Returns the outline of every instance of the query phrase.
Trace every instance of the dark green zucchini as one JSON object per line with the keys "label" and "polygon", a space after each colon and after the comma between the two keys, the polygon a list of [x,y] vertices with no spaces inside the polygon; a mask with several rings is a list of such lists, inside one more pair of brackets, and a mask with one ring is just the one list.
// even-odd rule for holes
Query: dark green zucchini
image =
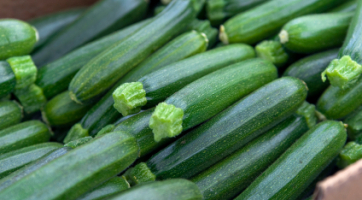
{"label": "dark green zucchini", "polygon": [[229,156],[201,173],[191,179],[194,182],[198,185],[203,195],[205,200],[231,199],[237,195],[242,191],[271,164],[304,133],[308,130],[307,123],[303,117],[291,116],[291,117],[282,122],[278,125],[251,142],[244,147]]}
{"label": "dark green zucchini", "polygon": [[280,157],[265,171],[243,192],[235,200],[247,199],[251,200],[270,199],[294,199],[300,195],[308,186],[333,160],[338,154],[345,143],[347,135],[343,124],[335,121],[326,121],[317,125],[306,133],[298,140]]}
{"label": "dark green zucchini", "polygon": [[196,185],[190,181],[183,179],[171,179],[169,180],[153,182],[135,187],[125,191],[109,199],[110,200],[168,200],[201,200],[203,199],[202,195],[200,191]]}
{"label": "dark green zucchini", "polygon": [[27,121],[7,128],[0,131],[0,155],[8,152],[16,150],[21,148],[48,141],[51,135],[49,130],[47,126],[39,121],[35,120]]}
{"label": "dark green zucchini", "polygon": [[338,158],[337,159],[337,166],[341,169],[345,168],[350,165],[354,163],[362,158],[362,145],[355,142],[350,142],[348,143],[347,143],[339,154]]}
{"label": "dark green zucchini", "polygon": [[15,89],[16,83],[16,79],[13,71],[9,64],[5,61],[0,61],[0,75],[1,73],[0,82],[0,98],[6,97],[8,95]]}
{"label": "dark green zucchini", "polygon": [[242,147],[250,141],[288,117],[302,104],[307,94],[307,88],[300,80],[290,77],[285,77],[276,80],[260,88],[239,101],[197,128],[193,130],[157,153],[145,163],[138,164],[133,168],[129,169],[127,179],[130,182],[137,183],[141,180],[146,181],[157,179],[164,179],[178,177],[189,178],[201,172]]}
{"label": "dark green zucchini", "polygon": [[153,18],[152,22],[148,24],[126,39],[115,44],[94,58],[81,68],[72,80],[69,86],[70,95],[73,100],[78,103],[84,103],[95,100],[100,97],[116,83],[121,78],[129,71],[140,63],[152,53],[174,37],[180,34],[193,19],[196,14],[194,8],[194,4],[201,0],[190,1],[178,0],[172,2],[163,12]]}
{"label": "dark green zucchini", "polygon": [[0,155],[0,179],[8,175],[26,165],[31,163],[40,158],[48,153],[53,151],[62,147],[63,146],[59,143],[47,142],[49,143],[41,143],[26,147],[13,151]]}
{"label": "dark green zucchini", "polygon": [[89,8],[72,23],[52,37],[50,41],[42,48],[33,55],[33,59],[37,65],[42,66],[60,58],[71,51],[93,40],[106,35],[140,20],[145,16],[147,9],[148,2],[143,0],[103,0],[98,2]]}
{"label": "dark green zucchini", "polygon": [[21,89],[15,89],[14,94],[17,98],[22,106],[25,113],[30,114],[34,113],[38,111],[46,104],[47,100],[43,93],[41,88],[34,84],[33,84],[29,86],[29,87]]}
{"label": "dark green zucchini", "polygon": [[307,123],[309,128],[310,128],[314,127],[317,123],[316,111],[315,106],[314,104],[309,104],[309,103],[305,101],[297,110],[296,113],[299,115],[304,117]]}
{"label": "dark green zucchini", "polygon": [[0,101],[0,130],[4,129],[19,123],[21,120],[23,116],[23,112],[22,109],[19,104],[14,101]]}
{"label": "dark green zucchini", "polygon": [[15,200],[30,199],[44,200],[53,199],[76,199],[90,190],[103,183],[116,175],[132,164],[137,157],[138,151],[138,147],[134,138],[129,134],[121,132],[113,132],[93,140],[73,150],[45,165],[1,191],[0,196],[5,199],[11,199]]}
{"label": "dark green zucchini", "polygon": [[[189,84],[169,97],[162,103],[158,104],[150,119],[149,125],[153,132],[155,141],[158,142],[163,138],[174,137],[180,134],[182,131],[187,130],[211,118],[235,102],[262,86],[272,81],[278,77],[277,71],[276,67],[269,62],[260,58],[256,58],[240,62],[221,69],[207,75]],[[170,84],[168,89],[174,85]],[[170,93],[166,89],[166,93]]]}
{"label": "dark green zucchini", "polygon": [[348,125],[347,127],[347,131],[349,139],[354,140],[361,135],[362,131],[362,108],[361,106],[349,115],[347,117],[343,122]]}
{"label": "dark green zucchini", "polygon": [[333,49],[306,57],[290,65],[284,73],[283,76],[292,76],[298,78],[302,80],[307,84],[308,88],[308,97],[318,96],[328,87],[329,83],[321,80],[320,74],[326,69],[328,65],[333,59],[337,58],[338,53],[338,49]]}
{"label": "dark green zucchini", "polygon": [[357,5],[357,1],[355,0],[350,0],[345,3],[329,11],[332,12],[351,12],[356,10]]}

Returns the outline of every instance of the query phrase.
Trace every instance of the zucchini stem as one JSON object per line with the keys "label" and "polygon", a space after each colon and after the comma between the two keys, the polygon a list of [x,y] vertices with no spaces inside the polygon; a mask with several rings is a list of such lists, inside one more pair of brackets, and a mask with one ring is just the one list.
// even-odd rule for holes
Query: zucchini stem
{"label": "zucchini stem", "polygon": [[82,105],[83,103],[80,101],[78,99],[75,94],[71,91],[69,91],[69,95],[71,99],[72,100],[78,104]]}
{"label": "zucchini stem", "polygon": [[15,95],[19,100],[24,109],[25,112],[30,114],[40,110],[45,104],[46,104],[47,100],[42,90],[38,85],[33,84],[28,87],[20,89],[16,89],[14,92]]}
{"label": "zucchini stem", "polygon": [[12,57],[8,59],[6,59],[14,73],[16,80],[16,84],[15,89],[22,89],[28,87],[35,82],[37,74],[37,68],[34,63],[31,57],[29,56],[20,56],[16,57]]}
{"label": "zucchini stem", "polygon": [[284,44],[288,42],[289,40],[289,35],[287,31],[283,30],[279,33],[279,37],[281,44]]}
{"label": "zucchini stem", "polygon": [[89,136],[81,138],[80,138],[69,142],[64,145],[66,147],[72,147],[70,148],[74,149],[82,145],[87,143],[93,139],[93,137]]}
{"label": "zucchini stem", "polygon": [[142,106],[146,105],[147,101],[146,96],[146,92],[143,88],[143,84],[140,82],[134,82],[130,83],[126,83],[121,85],[113,92],[114,108],[124,116],[137,113],[140,111]]}
{"label": "zucchini stem", "polygon": [[260,43],[255,47],[256,52],[258,56],[259,57],[271,62],[272,63],[278,67],[282,67],[283,66],[288,62],[289,56],[283,48],[281,43],[277,41],[264,41]]}
{"label": "zucchini stem", "polygon": [[340,153],[337,159],[337,166],[342,169],[352,164],[358,160],[362,158],[362,145],[358,144],[355,142],[349,142],[349,143],[345,145],[345,146]]}
{"label": "zucchini stem", "polygon": [[229,42],[227,34],[225,31],[225,27],[222,25],[220,26],[219,35],[219,39],[225,44],[229,44]]}
{"label": "zucchini stem", "polygon": [[207,16],[208,18],[213,25],[218,25],[222,23],[225,19],[227,16],[225,12],[224,11],[224,7],[226,6],[226,2],[223,0],[209,0],[206,2]]}
{"label": "zucchini stem", "polygon": [[74,125],[69,131],[63,142],[66,143],[82,138],[89,136],[88,131],[89,130],[83,129],[82,125],[78,123]]}
{"label": "zucchini stem", "polygon": [[127,182],[132,186],[142,183],[153,181],[157,180],[156,179],[156,177],[148,167],[146,163],[142,162],[141,162],[134,167],[129,169],[125,172],[124,177],[125,177]]}

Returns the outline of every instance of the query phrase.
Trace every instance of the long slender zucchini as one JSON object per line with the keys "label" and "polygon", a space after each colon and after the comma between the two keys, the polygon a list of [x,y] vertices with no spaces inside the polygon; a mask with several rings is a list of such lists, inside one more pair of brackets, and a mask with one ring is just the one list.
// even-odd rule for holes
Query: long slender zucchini
{"label": "long slender zucchini", "polygon": [[98,2],[88,9],[72,23],[53,37],[51,39],[45,46],[33,55],[34,60],[37,65],[42,66],[55,60],[75,49],[93,40],[113,32],[114,31],[138,21],[143,18],[146,13],[148,4],[147,1],[141,0],[103,0]]}
{"label": "long slender zucchini", "polygon": [[1,76],[0,81],[0,98],[6,97],[8,95],[15,89],[16,84],[16,80],[15,75],[12,69],[9,64],[5,61],[0,61],[0,72]]}
{"label": "long slender zucchini", "polygon": [[201,0],[176,0],[169,4],[165,10],[154,18],[151,23],[148,24],[126,39],[120,42],[115,44],[87,63],[75,76],[72,80],[69,86],[70,95],[73,100],[78,103],[83,103],[96,99],[102,95],[130,70],[135,67],[152,53],[167,42],[172,38],[180,34],[192,20],[196,14],[194,8],[194,4]]}
{"label": "long slender zucchini", "polygon": [[15,200],[28,199],[46,200],[51,199],[75,199],[104,182],[115,176],[129,166],[137,157],[138,151],[138,147],[134,138],[129,134],[121,132],[113,132],[93,140],[73,150],[45,165],[1,191],[0,195],[2,198]]}
{"label": "long slender zucchini", "polygon": [[122,40],[126,38],[151,21],[151,19],[147,19],[116,32],[110,35],[97,40],[74,50],[63,57],[42,67],[38,70],[37,79],[35,83],[42,89],[45,96],[49,99],[67,89],[69,84],[74,76],[79,70],[83,66],[90,60],[115,43]]}
{"label": "long slender zucchini", "polygon": [[349,139],[354,140],[359,136],[361,135],[362,131],[362,109],[361,105],[358,109],[351,114],[347,116],[348,117],[344,120],[344,123],[348,125],[347,127],[347,131]]}
{"label": "long slender zucchini", "polygon": [[183,179],[170,179],[172,180],[159,181],[146,184],[136,187],[132,188],[121,193],[110,199],[111,200],[153,200],[201,200],[203,199],[202,195],[200,191],[196,185],[190,181]]}
{"label": "long slender zucchini", "polygon": [[303,16],[292,20],[287,23],[282,29],[279,35],[280,41],[288,50],[298,53],[309,54],[322,51],[341,46],[346,36],[348,28],[354,14],[354,12],[344,12],[340,13],[335,13],[319,14]]}
{"label": "long slender zucchini", "polygon": [[14,151],[9,152],[0,156],[0,178],[2,178],[6,176],[20,168],[36,160],[50,152],[53,151],[62,147],[62,145],[58,143],[54,143],[51,142],[47,143],[43,143],[37,144],[19,149]]}
{"label": "long slender zucchini", "polygon": [[124,116],[138,112],[142,108],[149,108],[154,106],[185,86],[186,85],[216,70],[220,69],[229,65],[246,59],[255,57],[254,49],[248,45],[240,44],[236,44],[214,49],[194,56],[169,65],[159,70],[155,71],[140,78],[136,81],[131,83],[126,83],[118,87],[113,93],[114,107]]}
{"label": "long slender zucchini", "polygon": [[302,80],[307,84],[308,88],[308,96],[311,97],[320,95],[328,86],[330,84],[327,82],[322,82],[320,75],[327,67],[330,62],[338,56],[338,49],[333,49],[306,57],[294,63],[287,68],[283,75],[284,76],[292,76],[298,78]]}
{"label": "long slender zucchini", "polygon": [[23,116],[22,109],[15,101],[0,101],[0,130],[7,128],[13,125],[18,124],[21,120]]}
{"label": "long slender zucchini", "polygon": [[32,50],[34,46],[38,39],[38,34],[36,29],[27,23],[19,20],[13,19],[2,19],[0,22],[0,35],[3,37],[0,37],[0,49],[2,49],[0,53],[0,60],[4,60],[16,56],[21,56],[29,54]]}
{"label": "long slender zucchini", "polygon": [[308,186],[338,154],[345,143],[347,135],[344,127],[342,123],[333,121],[325,121],[311,129],[298,140],[276,161],[265,171],[240,195],[235,200],[248,199],[279,199],[293,199],[299,196]]}
{"label": "long slender zucchini", "polygon": [[191,179],[191,180],[197,184],[203,195],[205,200],[231,199],[237,195],[242,191],[260,174],[270,165],[304,133],[308,130],[307,124],[303,117],[295,116],[290,117],[275,127],[251,142],[247,145],[211,167]]}
{"label": "long slender zucchini", "polygon": [[269,62],[260,58],[256,58],[240,62],[216,71],[197,80],[191,83],[167,98],[164,102],[157,105],[150,119],[149,125],[153,132],[155,141],[159,141],[163,138],[178,136],[183,130],[187,130],[209,119],[229,106],[241,98],[277,78],[278,76],[276,67]]}
{"label": "long slender zucchini", "polygon": [[232,153],[246,144],[250,141],[288,117],[302,104],[307,94],[307,87],[299,80],[292,77],[285,77],[276,80],[260,88],[239,101],[199,127],[179,139],[157,153],[145,163],[140,163],[133,168],[129,169],[127,179],[131,183],[135,183],[157,179],[162,179],[178,177],[187,178],[194,176]]}
{"label": "long slender zucchini", "polygon": [[231,43],[241,43],[254,44],[260,41],[276,34],[284,24],[290,20],[303,15],[311,13],[319,13],[332,8],[344,2],[343,0],[273,0],[260,5],[245,12],[239,14],[225,22],[225,24],[220,27],[220,32],[219,36],[221,41],[226,44]]}
{"label": "long slender zucchini", "polygon": [[30,120],[32,121],[27,121],[10,127],[0,131],[0,155],[8,152],[16,150],[21,148],[48,141],[51,135],[49,130],[47,126],[39,121],[35,120]]}
{"label": "long slender zucchini", "polygon": [[357,0],[350,0],[345,3],[329,11],[332,12],[348,12],[355,11],[357,6]]}

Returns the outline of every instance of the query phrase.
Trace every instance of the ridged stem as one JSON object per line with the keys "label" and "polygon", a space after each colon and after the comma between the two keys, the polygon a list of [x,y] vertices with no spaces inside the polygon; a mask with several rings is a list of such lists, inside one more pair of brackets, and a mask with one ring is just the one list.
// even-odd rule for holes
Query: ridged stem
{"label": "ridged stem", "polygon": [[47,100],[41,88],[34,84],[32,84],[28,87],[20,89],[16,89],[14,92],[15,95],[19,100],[26,113],[30,114],[38,111],[46,104]]}
{"label": "ridged stem", "polygon": [[288,62],[289,56],[286,52],[281,43],[277,41],[264,41],[260,43],[255,47],[256,52],[258,56],[259,57],[269,61],[278,67],[282,67],[283,66]]}
{"label": "ridged stem", "polygon": [[37,68],[34,63],[31,57],[29,56],[19,56],[17,57],[12,57],[8,59],[7,60],[14,73],[16,80],[16,84],[15,88],[18,89],[22,89],[28,87],[35,82],[37,74]]}
{"label": "ridged stem", "polygon": [[224,13],[224,8],[226,4],[225,0],[208,0],[206,5],[207,13],[208,18],[213,25],[218,25],[222,23],[225,19],[227,16],[225,12]]}
{"label": "ridged stem", "polygon": [[309,128],[310,128],[314,127],[317,123],[317,119],[316,114],[315,105],[309,103],[305,101],[297,110],[296,113],[299,115],[303,116],[305,118]]}
{"label": "ridged stem", "polygon": [[137,113],[140,111],[142,106],[146,105],[147,101],[146,96],[146,92],[143,88],[143,84],[140,82],[134,82],[130,83],[125,83],[120,86],[113,92],[114,108],[124,116]]}
{"label": "ridged stem", "polygon": [[156,179],[156,177],[148,167],[146,163],[140,162],[142,163],[137,164],[135,167],[128,169],[124,175],[124,176],[130,185],[133,186],[138,184],[148,182],[157,180]]}
{"label": "ridged stem", "polygon": [[82,145],[87,143],[93,139],[93,137],[89,136],[81,138],[80,138],[69,142],[64,145],[64,146],[73,148],[73,149],[78,147]]}
{"label": "ridged stem", "polygon": [[362,145],[358,144],[355,142],[351,142],[347,143],[340,153],[337,159],[337,166],[340,168],[344,168],[357,161],[362,158]]}
{"label": "ridged stem", "polygon": [[109,133],[113,131],[115,129],[115,125],[114,124],[110,124],[108,125],[107,125],[104,127],[97,133],[95,137],[99,137]]}
{"label": "ridged stem", "polygon": [[68,143],[68,142],[72,141],[89,136],[89,135],[87,130],[82,128],[81,124],[77,123],[79,124],[75,124],[69,131],[67,135],[64,140],[64,143]]}

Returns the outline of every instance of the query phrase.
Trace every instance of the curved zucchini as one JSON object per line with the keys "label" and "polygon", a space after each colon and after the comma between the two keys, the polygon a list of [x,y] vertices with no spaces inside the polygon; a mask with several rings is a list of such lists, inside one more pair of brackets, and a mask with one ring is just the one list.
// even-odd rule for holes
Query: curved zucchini
{"label": "curved zucchini", "polygon": [[226,44],[231,43],[241,43],[254,44],[262,40],[272,36],[278,32],[282,26],[290,20],[300,16],[312,13],[319,13],[332,8],[342,3],[344,0],[273,0],[260,5],[245,12],[239,14],[225,22],[225,24],[221,26],[219,36],[221,41]]}
{"label": "curved zucchini", "polygon": [[178,177],[189,178],[201,172],[242,147],[250,141],[263,133],[288,117],[302,104],[307,94],[307,87],[299,80],[292,77],[285,77],[276,80],[260,88],[239,101],[197,128],[193,130],[157,153],[145,163],[138,164],[133,168],[129,169],[127,179],[130,182],[137,183],[141,180],[145,181]]}
{"label": "curved zucchini", "polygon": [[329,11],[332,12],[351,12],[356,10],[357,6],[357,0],[350,0],[345,3]]}
{"label": "curved zucchini", "polygon": [[46,104],[47,100],[43,93],[41,88],[34,84],[33,84],[29,86],[30,87],[15,90],[14,93],[17,98],[23,107],[25,113],[30,114],[31,114],[38,111]]}
{"label": "curved zucchini", "polygon": [[0,75],[1,73],[0,82],[0,98],[6,97],[8,95],[15,89],[16,84],[16,80],[15,75],[12,69],[9,64],[5,61],[0,61]]}
{"label": "curved zucchini", "polygon": [[51,135],[49,130],[47,126],[39,121],[33,120],[31,121],[27,121],[10,127],[0,131],[0,155],[8,152],[16,150],[21,148],[48,141]]}
{"label": "curved zucchini", "polygon": [[356,111],[352,112],[353,113],[347,116],[347,117],[343,122],[348,125],[347,127],[347,131],[349,139],[354,140],[356,140],[361,135],[362,131],[362,107],[360,106]]}
{"label": "curved zucchini", "polygon": [[42,66],[55,60],[63,56],[73,50],[93,40],[101,37],[133,23],[138,21],[143,18],[146,13],[148,3],[143,0],[103,0],[98,2],[89,8],[71,24],[61,31],[52,37],[50,41],[42,48],[33,55],[34,60],[37,65]]}
{"label": "curved zucchini", "polygon": [[202,195],[200,191],[196,185],[190,181],[183,179],[171,179],[169,180],[153,182],[132,188],[121,193],[109,199],[112,200],[130,200],[134,199],[141,200],[171,200],[169,199],[176,200],[201,200],[203,199]]}
{"label": "curved zucchini", "polygon": [[175,137],[183,131],[191,128],[209,119],[243,97],[277,78],[278,76],[276,67],[269,62],[260,58],[256,58],[240,62],[216,71],[201,78],[189,84],[169,97],[162,103],[157,106],[150,119],[149,125],[154,134],[154,138],[156,142],[160,141],[162,138]]}
{"label": "curved zucchini", "polygon": [[326,121],[317,125],[306,133],[298,140],[280,157],[265,171],[243,192],[234,200],[249,199],[293,199],[299,196],[308,186],[332,161],[338,154],[345,143],[347,137],[345,129],[342,123],[334,121]]}
{"label": "curved zucchini", "polygon": [[21,120],[23,116],[22,109],[15,101],[0,101],[0,130],[4,129],[19,123]]}
{"label": "curved zucchini", "polygon": [[191,179],[200,188],[205,200],[231,199],[237,195],[242,191],[270,165],[304,133],[308,130],[307,124],[303,117],[292,116],[287,119],[275,127],[249,143],[244,147],[229,156]]}
{"label": "curved zucchini", "polygon": [[188,1],[173,1],[163,12],[156,16],[154,18],[151,23],[148,24],[126,39],[115,44],[94,58],[81,68],[72,80],[69,86],[70,95],[73,100],[78,103],[85,103],[97,99],[108,90],[121,78],[129,71],[140,63],[152,53],[167,42],[172,38],[180,34],[192,20],[196,14],[193,6],[195,1]]}
{"label": "curved zucchini", "polygon": [[14,151],[9,152],[0,156],[0,178],[6,177],[8,175],[20,168],[28,164],[33,162],[46,154],[62,147],[63,146],[59,143],[47,142],[49,143],[43,143],[37,144],[19,149]]}
{"label": "curved zucchini", "polygon": [[38,39],[38,34],[36,29],[27,23],[20,20],[14,19],[0,19],[0,35],[3,37],[0,37],[0,49],[2,49],[0,53],[0,60],[4,60],[16,56],[21,56],[29,54],[32,50],[34,46]]}
{"label": "curved zucchini", "polygon": [[[51,199],[75,199],[104,182],[115,176],[133,163],[137,157],[138,151],[138,147],[134,138],[129,134],[121,132],[113,132],[93,140],[71,151],[24,177],[0,192],[2,198],[15,200],[28,199],[46,200]],[[49,192],[52,187],[57,189]]]}

